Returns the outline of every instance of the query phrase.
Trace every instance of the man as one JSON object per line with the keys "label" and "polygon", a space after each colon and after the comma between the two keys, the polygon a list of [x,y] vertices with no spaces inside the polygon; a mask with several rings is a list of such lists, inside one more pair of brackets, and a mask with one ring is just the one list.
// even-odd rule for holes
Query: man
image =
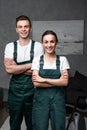
{"label": "man", "polygon": [[21,124],[23,119],[23,115],[25,117],[25,121],[27,129],[28,130],[32,130],[32,118],[31,120],[32,114],[32,106],[34,91],[34,87],[32,81],[31,75],[32,73],[31,68],[33,57],[42,55],[43,53],[43,48],[41,43],[37,42],[35,42],[29,38],[29,36],[32,30],[31,22],[29,18],[26,16],[23,15],[16,18],[16,31],[19,37],[19,38],[17,41],[7,44],[5,48],[4,61],[5,68],[7,73],[12,75],[10,80],[9,87],[8,100],[8,104],[10,119],[10,130],[21,130]]}

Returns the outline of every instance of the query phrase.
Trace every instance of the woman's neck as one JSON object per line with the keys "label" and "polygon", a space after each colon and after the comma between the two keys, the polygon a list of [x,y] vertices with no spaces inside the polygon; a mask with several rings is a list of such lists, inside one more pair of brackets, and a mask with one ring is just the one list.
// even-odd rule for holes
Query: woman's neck
{"label": "woman's neck", "polygon": [[48,61],[54,61],[56,58],[56,54],[55,53],[51,54],[45,53],[44,56],[45,60]]}

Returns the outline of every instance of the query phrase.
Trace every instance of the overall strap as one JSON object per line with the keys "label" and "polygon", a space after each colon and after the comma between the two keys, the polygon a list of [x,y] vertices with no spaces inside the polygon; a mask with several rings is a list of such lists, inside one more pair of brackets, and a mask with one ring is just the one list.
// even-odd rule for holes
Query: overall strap
{"label": "overall strap", "polygon": [[14,50],[13,57],[15,62],[17,62],[17,42],[15,40],[14,45]]}
{"label": "overall strap", "polygon": [[[56,63],[56,67],[59,68],[60,66],[60,60],[58,55],[57,54]],[[44,62],[43,58],[43,54],[40,58],[40,67],[43,67]]]}
{"label": "overall strap", "polygon": [[60,60],[58,55],[57,54],[56,63],[56,67],[59,68],[60,66]]}
{"label": "overall strap", "polygon": [[43,56],[44,55],[40,56],[40,67],[43,68],[44,63]]}
{"label": "overall strap", "polygon": [[35,41],[32,40],[31,49],[30,54],[30,58],[32,62],[34,55],[34,45]]}
{"label": "overall strap", "polygon": [[59,78],[61,76],[60,67],[60,56],[57,55],[56,58],[57,56],[56,61],[56,67],[58,71],[59,75]]}
{"label": "overall strap", "polygon": [[[14,60],[17,64],[17,42],[15,40],[14,45],[14,51],[13,58],[14,56]],[[32,40],[31,48],[30,55],[31,58],[30,58],[32,62],[34,55],[34,45],[35,41]]]}

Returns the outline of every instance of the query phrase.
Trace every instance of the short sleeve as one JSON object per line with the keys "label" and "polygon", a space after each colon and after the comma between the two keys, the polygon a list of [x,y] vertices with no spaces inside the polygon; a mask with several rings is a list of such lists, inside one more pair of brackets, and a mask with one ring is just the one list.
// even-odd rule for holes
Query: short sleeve
{"label": "short sleeve", "polygon": [[7,44],[5,48],[4,55],[5,58],[9,58],[13,59],[13,50],[14,46],[13,48],[13,43],[8,43],[10,44]]}
{"label": "short sleeve", "polygon": [[40,42],[35,42],[34,55],[34,57],[41,57],[39,56],[43,55],[44,51],[43,46]]}
{"label": "short sleeve", "polygon": [[31,70],[39,70],[39,67],[40,57],[34,57],[32,64],[32,66]]}
{"label": "short sleeve", "polygon": [[70,65],[68,59],[66,57],[62,56],[61,58],[60,56],[60,69],[61,71],[66,69],[70,69]]}

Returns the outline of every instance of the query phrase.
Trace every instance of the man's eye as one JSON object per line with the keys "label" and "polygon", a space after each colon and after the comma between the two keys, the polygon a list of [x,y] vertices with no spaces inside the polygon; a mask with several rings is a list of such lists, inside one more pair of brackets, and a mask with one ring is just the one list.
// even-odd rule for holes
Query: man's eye
{"label": "man's eye", "polygon": [[22,26],[18,26],[18,28],[22,28]]}
{"label": "man's eye", "polygon": [[25,27],[25,28],[29,28],[29,25],[28,25],[26,26]]}
{"label": "man's eye", "polygon": [[24,28],[29,28],[29,25],[27,25],[23,27],[22,26],[18,26],[17,28],[21,28],[19,29]]}
{"label": "man's eye", "polygon": [[48,41],[44,41],[44,43],[48,43]]}

